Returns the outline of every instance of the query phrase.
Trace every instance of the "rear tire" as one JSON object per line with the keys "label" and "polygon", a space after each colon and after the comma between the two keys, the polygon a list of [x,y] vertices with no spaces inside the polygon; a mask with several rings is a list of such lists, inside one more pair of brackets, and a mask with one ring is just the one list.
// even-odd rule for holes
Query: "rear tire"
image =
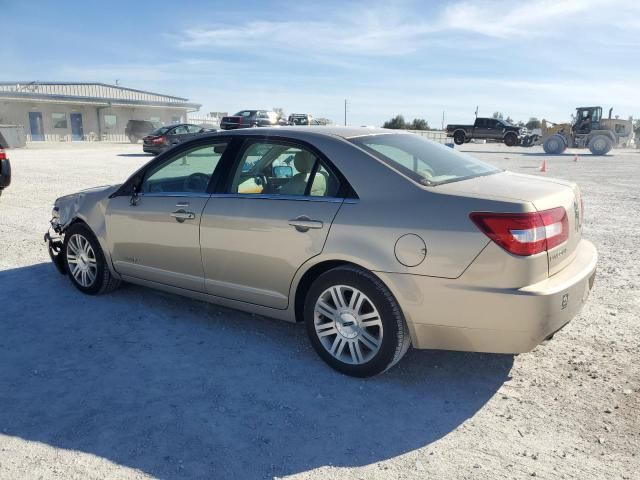
{"label": "rear tire", "polygon": [[567,147],[563,137],[559,135],[552,135],[544,141],[543,146],[545,153],[550,154],[561,154]]}
{"label": "rear tire", "polygon": [[64,262],[71,281],[76,288],[85,294],[92,295],[106,293],[116,289],[121,282],[112,275],[106,263],[105,257],[98,241],[88,226],[82,223],[75,223],[65,233],[65,238],[61,254],[64,254]]}
{"label": "rear tire", "polygon": [[454,135],[454,143],[458,145],[461,145],[465,143],[466,136],[464,132],[460,131],[456,131]]}
{"label": "rear tire", "polygon": [[604,135],[595,135],[589,142],[588,147],[593,155],[604,155],[608,153],[612,149],[613,145],[611,139]]}
{"label": "rear tire", "polygon": [[513,133],[508,133],[504,138],[504,144],[509,147],[515,146],[517,144],[518,140],[517,136]]}
{"label": "rear tire", "polygon": [[329,365],[336,370],[347,375],[358,377],[369,377],[386,371],[394,365],[404,356],[410,345],[410,336],[404,317],[398,304],[393,295],[378,277],[367,271],[354,266],[342,266],[330,270],[319,276],[313,283],[305,299],[304,318],[309,339],[317,354]]}

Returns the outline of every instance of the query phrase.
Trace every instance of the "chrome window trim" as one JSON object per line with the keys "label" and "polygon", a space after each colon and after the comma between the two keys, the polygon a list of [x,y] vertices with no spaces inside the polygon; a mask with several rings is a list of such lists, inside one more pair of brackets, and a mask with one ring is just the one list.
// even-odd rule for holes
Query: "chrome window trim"
{"label": "chrome window trim", "polygon": [[333,203],[340,203],[352,200],[354,199],[347,199],[336,197],[324,197],[316,196],[292,195],[270,194],[249,194],[227,193],[215,193],[210,196],[213,198],[226,198],[249,199],[280,200],[316,202]]}
{"label": "chrome window trim", "polygon": [[212,195],[205,192],[201,193],[193,192],[148,192],[144,193],[142,192],[137,195],[140,197],[181,197],[204,198],[208,198]]}

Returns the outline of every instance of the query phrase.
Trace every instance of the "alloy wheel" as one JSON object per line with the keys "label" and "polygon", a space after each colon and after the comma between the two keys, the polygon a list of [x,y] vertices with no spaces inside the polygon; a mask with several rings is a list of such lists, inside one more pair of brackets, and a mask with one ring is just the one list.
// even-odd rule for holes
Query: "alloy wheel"
{"label": "alloy wheel", "polygon": [[366,363],[376,356],[382,346],[383,332],[383,326],[381,317],[375,305],[363,292],[353,287],[345,285],[334,285],[323,292],[316,301],[314,309],[314,324],[316,333],[322,345],[328,353],[341,362],[354,365],[360,365]]}
{"label": "alloy wheel", "polygon": [[70,272],[79,285],[86,288],[91,287],[96,280],[97,274],[97,262],[94,250],[88,240],[83,235],[77,234],[73,234],[69,240],[67,246],[66,257]]}

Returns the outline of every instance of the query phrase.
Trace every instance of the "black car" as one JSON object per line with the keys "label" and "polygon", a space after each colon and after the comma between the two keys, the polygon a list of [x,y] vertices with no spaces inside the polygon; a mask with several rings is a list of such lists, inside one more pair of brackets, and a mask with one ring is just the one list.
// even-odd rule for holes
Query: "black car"
{"label": "black car", "polygon": [[176,145],[208,131],[208,130],[197,125],[189,124],[173,124],[175,125],[164,126],[157,129],[143,139],[143,152],[150,153],[156,155],[163,152]]}
{"label": "black car", "polygon": [[136,143],[161,126],[158,122],[154,122],[145,120],[129,120],[125,128],[125,135],[127,136],[131,143]]}
{"label": "black car", "polygon": [[224,130],[228,130],[240,128],[261,127],[274,126],[279,125],[279,117],[275,112],[266,110],[243,110],[232,116],[226,116],[221,119],[220,124],[220,128]]}
{"label": "black car", "polygon": [[3,190],[9,186],[11,182],[11,166],[9,160],[6,155],[5,150],[0,145],[0,196]]}

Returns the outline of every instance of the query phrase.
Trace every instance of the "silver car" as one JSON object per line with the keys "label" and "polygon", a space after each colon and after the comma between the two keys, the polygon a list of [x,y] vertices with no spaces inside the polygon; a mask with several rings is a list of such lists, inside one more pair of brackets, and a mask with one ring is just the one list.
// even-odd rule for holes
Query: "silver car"
{"label": "silver car", "polygon": [[511,353],[527,352],[567,324],[582,308],[593,284],[597,259],[595,247],[581,236],[583,212],[580,190],[572,182],[510,173],[412,134],[386,130],[319,127],[236,130],[202,135],[156,157],[122,184],[91,189],[56,199],[48,240],[52,260],[80,291],[89,294],[106,293],[125,281],[292,322],[304,322],[313,348],[331,367],[353,376],[370,376],[385,371],[398,362],[409,348]]}

